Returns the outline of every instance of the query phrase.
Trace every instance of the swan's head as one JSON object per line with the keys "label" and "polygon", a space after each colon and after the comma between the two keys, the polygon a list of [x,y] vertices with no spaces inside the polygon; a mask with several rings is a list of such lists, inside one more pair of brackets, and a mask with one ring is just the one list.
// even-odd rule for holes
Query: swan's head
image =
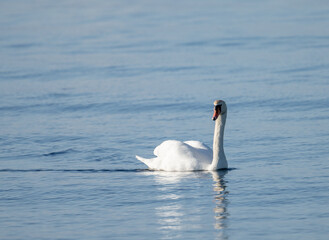
{"label": "swan's head", "polygon": [[219,117],[217,116],[222,115],[226,114],[227,110],[227,108],[226,103],[222,100],[216,100],[214,103],[214,114],[212,118],[214,121]]}

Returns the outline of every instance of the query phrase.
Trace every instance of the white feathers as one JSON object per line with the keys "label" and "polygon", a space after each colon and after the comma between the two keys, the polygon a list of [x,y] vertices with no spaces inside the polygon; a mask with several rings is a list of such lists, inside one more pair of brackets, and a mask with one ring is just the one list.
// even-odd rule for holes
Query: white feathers
{"label": "white feathers", "polygon": [[183,142],[174,140],[169,140],[165,141],[155,148],[154,151],[155,158],[147,159],[137,156],[135,157],[149,167],[149,169],[155,170],[172,171],[187,171],[226,169],[228,166],[223,146],[224,129],[226,120],[227,110],[225,102],[221,100],[214,101],[215,108],[220,105],[220,110],[214,119],[216,119],[215,126],[213,144],[213,150],[199,141],[187,141]]}
{"label": "white feathers", "polygon": [[208,147],[202,143],[197,141],[188,141],[184,142],[173,140],[167,140],[162,143],[154,149],[154,155],[158,157],[151,159],[147,159],[137,156],[135,157],[139,160],[145,163],[149,168],[154,170],[175,171],[205,170],[212,162],[212,150]]}

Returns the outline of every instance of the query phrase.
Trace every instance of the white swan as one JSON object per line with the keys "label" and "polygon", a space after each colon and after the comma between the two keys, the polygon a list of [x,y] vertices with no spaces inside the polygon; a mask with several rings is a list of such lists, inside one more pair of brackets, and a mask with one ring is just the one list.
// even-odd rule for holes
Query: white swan
{"label": "white swan", "polygon": [[227,115],[227,108],[226,103],[222,100],[216,100],[214,103],[214,114],[212,119],[215,121],[215,126],[213,142],[213,152],[209,147],[198,141],[188,141],[184,142],[173,140],[169,140],[165,141],[155,148],[154,152],[155,158],[150,159],[146,159],[136,155],[136,158],[145,164],[152,170],[177,171],[187,171],[206,170],[211,171],[221,169],[226,169],[228,166],[223,146],[224,129]]}

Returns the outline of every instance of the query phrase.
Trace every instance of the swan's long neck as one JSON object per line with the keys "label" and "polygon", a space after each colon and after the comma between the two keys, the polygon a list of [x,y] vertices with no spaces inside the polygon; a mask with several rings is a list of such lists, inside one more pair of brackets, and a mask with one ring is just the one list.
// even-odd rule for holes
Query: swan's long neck
{"label": "swan's long neck", "polygon": [[215,126],[213,142],[213,160],[210,167],[210,170],[226,169],[228,166],[226,158],[224,151],[223,141],[224,139],[224,130],[226,119],[226,113],[224,114],[219,116],[215,122]]}

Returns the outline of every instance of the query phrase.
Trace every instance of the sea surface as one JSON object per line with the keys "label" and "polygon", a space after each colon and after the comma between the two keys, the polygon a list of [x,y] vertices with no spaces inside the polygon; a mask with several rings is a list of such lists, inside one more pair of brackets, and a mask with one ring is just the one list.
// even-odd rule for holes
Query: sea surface
{"label": "sea surface", "polygon": [[[0,0],[0,240],[45,239],[80,240],[89,239],[228,239],[232,240],[259,239],[328,239],[329,235],[329,2],[325,0],[249,0],[161,1],[143,0],[138,1],[72,0],[65,1],[35,0]],[[154,148],[165,140],[199,140],[211,147],[214,124],[212,120],[213,102],[216,98],[226,100],[228,111],[224,141],[229,170],[214,172],[171,172],[151,171],[134,156],[152,157]]]}

